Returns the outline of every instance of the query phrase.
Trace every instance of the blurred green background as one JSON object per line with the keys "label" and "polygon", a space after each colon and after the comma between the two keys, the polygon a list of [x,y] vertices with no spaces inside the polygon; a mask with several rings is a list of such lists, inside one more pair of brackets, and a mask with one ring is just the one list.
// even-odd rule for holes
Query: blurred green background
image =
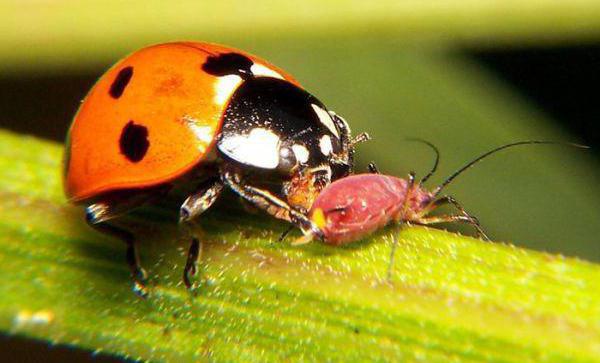
{"label": "blurred green background", "polygon": [[512,150],[489,160],[464,175],[447,190],[478,216],[491,238],[537,249],[600,261],[597,239],[600,234],[600,174],[598,170],[597,89],[600,67],[600,1],[376,1],[328,1],[274,2],[265,0],[208,2],[204,1],[16,1],[0,0],[0,127],[62,141],[71,117],[88,89],[107,67],[129,52],[148,44],[177,40],[199,40],[227,44],[264,57],[293,74],[311,92],[350,122],[355,132],[368,131],[374,139],[358,148],[359,171],[372,159],[383,172],[402,176],[412,169],[423,175],[433,162],[431,152],[419,144],[403,142],[404,137],[422,137],[437,145],[442,153],[441,169],[429,185],[433,185],[469,159],[500,144],[526,139],[565,140],[595,144],[596,151],[540,146]]}

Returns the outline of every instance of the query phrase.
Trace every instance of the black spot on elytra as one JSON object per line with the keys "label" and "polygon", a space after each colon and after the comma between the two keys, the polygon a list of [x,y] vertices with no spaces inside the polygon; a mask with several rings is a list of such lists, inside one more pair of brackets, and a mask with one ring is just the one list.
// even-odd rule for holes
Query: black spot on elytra
{"label": "black spot on elytra", "polygon": [[144,126],[135,124],[133,121],[129,121],[122,131],[119,141],[120,151],[124,155],[132,162],[140,162],[144,157],[149,147],[148,134],[148,129]]}
{"label": "black spot on elytra", "polygon": [[217,77],[234,74],[246,78],[252,76],[251,67],[253,63],[249,58],[238,53],[226,53],[208,57],[206,61],[202,66],[202,69],[206,72]]}
{"label": "black spot on elytra", "polygon": [[110,96],[115,99],[120,98],[131,79],[133,74],[133,67],[129,66],[124,68],[120,71],[115,79],[111,85],[109,92]]}

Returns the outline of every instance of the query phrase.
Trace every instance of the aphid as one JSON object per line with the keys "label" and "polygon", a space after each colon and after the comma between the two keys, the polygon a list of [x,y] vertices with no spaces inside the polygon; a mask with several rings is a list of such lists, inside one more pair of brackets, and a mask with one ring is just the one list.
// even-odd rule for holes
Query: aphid
{"label": "aphid", "polygon": [[[445,187],[462,173],[483,159],[501,150],[520,145],[535,144],[564,144],[559,142],[545,141],[523,141],[500,146],[481,155],[457,170],[438,186],[431,190],[426,189],[423,185],[436,171],[439,160],[439,151],[431,144],[422,140],[418,140],[432,147],[436,154],[435,162],[431,171],[417,183],[415,183],[415,173],[411,172],[406,179],[377,173],[373,168],[374,173],[353,175],[337,180],[324,189],[316,199],[309,213],[309,218],[320,229],[323,243],[334,245],[344,245],[361,239],[390,223],[427,225],[448,222],[458,222],[473,225],[479,236],[488,239],[477,218],[467,212],[453,197],[441,194]],[[431,216],[432,211],[447,203],[457,209],[457,214]],[[310,242],[316,237],[310,231],[293,244],[302,244]],[[583,148],[588,147],[575,144],[567,145]]]}
{"label": "aphid", "polygon": [[[67,137],[64,162],[64,188],[70,202],[86,205],[86,220],[94,228],[122,239],[127,245],[126,257],[132,274],[135,292],[146,295],[146,274],[140,263],[136,249],[137,241],[131,233],[114,223],[115,218],[141,205],[161,198],[174,187],[191,186],[192,190],[180,206],[180,222],[187,223],[208,209],[227,187],[255,206],[304,230],[319,231],[305,215],[320,191],[332,181],[352,172],[354,144],[367,139],[366,133],[352,139],[348,124],[309,93],[288,73],[260,58],[233,48],[200,42],[177,42],[156,45],[141,49],[123,59],[106,72],[89,92],[76,114]],[[191,277],[196,273],[201,244],[195,237],[191,243],[183,276],[186,286],[192,287]]]}

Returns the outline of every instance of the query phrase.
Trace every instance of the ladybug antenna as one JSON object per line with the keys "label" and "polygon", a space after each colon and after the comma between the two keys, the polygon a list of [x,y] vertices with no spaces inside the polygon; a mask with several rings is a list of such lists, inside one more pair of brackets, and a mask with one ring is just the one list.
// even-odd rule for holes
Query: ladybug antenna
{"label": "ladybug antenna", "polygon": [[591,147],[584,145],[578,144],[565,142],[532,140],[526,140],[528,141],[523,141],[506,144],[491,150],[481,155],[468,163],[456,171],[447,178],[444,182],[434,189],[432,193],[434,198],[438,196],[445,187],[452,182],[455,178],[474,165],[485,158],[499,151],[516,146],[522,145],[539,144],[553,144],[569,146],[585,149],[589,149]]}
{"label": "ladybug antenna", "polygon": [[435,159],[434,164],[429,173],[424,176],[419,182],[419,186],[423,185],[436,171],[439,163],[440,157],[440,153],[437,147],[430,142],[426,140],[418,138],[407,138],[404,140],[409,141],[419,142],[428,146],[434,151],[435,155]]}
{"label": "ladybug antenna", "polygon": [[357,144],[362,143],[371,139],[371,136],[366,132],[362,132],[350,140],[350,144],[351,146],[355,146]]}

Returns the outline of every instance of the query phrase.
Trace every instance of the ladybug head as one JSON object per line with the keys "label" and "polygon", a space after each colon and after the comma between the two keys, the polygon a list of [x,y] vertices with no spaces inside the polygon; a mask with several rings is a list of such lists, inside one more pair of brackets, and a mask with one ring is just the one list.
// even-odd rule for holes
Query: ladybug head
{"label": "ladybug head", "polygon": [[299,87],[284,80],[268,77],[258,77],[245,80],[232,95],[225,113],[222,129],[216,147],[222,155],[247,169],[270,171],[277,173],[285,183],[283,191],[291,205],[309,207],[317,193],[332,180],[348,175],[353,169],[353,143],[366,139],[365,135],[352,141],[348,125],[343,119],[327,109],[318,99]]}

